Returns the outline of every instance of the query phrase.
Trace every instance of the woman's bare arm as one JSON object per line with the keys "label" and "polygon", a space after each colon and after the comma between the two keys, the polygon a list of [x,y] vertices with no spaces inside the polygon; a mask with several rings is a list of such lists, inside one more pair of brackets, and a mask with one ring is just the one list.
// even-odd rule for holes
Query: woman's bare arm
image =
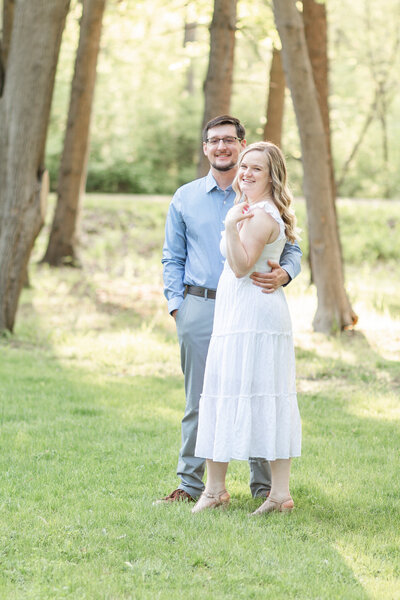
{"label": "woman's bare arm", "polygon": [[[273,241],[279,233],[279,227],[275,219],[261,209],[256,209],[249,215],[243,213],[242,205],[236,205],[229,211],[226,221],[226,243],[227,259],[230,266],[238,279],[249,273],[260,256],[265,245]],[[237,225],[240,221],[244,221],[239,233]],[[254,218],[249,218],[252,214]]]}

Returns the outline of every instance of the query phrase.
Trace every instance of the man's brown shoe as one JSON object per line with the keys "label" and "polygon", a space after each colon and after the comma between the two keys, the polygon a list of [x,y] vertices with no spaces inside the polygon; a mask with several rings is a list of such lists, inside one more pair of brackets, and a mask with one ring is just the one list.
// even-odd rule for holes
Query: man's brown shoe
{"label": "man's brown shoe", "polygon": [[183,502],[196,502],[196,500],[189,494],[185,491],[181,489],[176,489],[169,495],[153,502],[154,505],[158,504],[162,504],[180,501]]}
{"label": "man's brown shoe", "polygon": [[270,494],[270,490],[266,490],[262,492],[256,496],[254,497],[257,498],[268,498]]}

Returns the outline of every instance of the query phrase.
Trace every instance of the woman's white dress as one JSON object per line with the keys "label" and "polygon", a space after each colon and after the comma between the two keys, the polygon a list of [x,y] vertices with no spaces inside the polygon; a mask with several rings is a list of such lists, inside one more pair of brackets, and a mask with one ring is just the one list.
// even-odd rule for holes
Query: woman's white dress
{"label": "woman's white dress", "polygon": [[[200,401],[198,430],[195,455],[225,463],[233,459],[246,460],[250,457],[260,457],[270,460],[301,456],[301,424],[297,401],[295,382],[295,360],[291,321],[286,299],[282,287],[270,294],[262,293],[260,288],[254,285],[248,275],[237,279],[226,260],[218,285],[213,330],[207,358],[203,390]],[[259,259],[251,271],[267,272],[271,270],[266,261],[270,259],[278,262],[286,241],[283,222],[276,207],[267,202],[254,204],[250,209],[261,208],[274,217],[280,227],[280,234],[274,242],[266,245]],[[224,233],[221,242],[221,252],[226,256]]]}

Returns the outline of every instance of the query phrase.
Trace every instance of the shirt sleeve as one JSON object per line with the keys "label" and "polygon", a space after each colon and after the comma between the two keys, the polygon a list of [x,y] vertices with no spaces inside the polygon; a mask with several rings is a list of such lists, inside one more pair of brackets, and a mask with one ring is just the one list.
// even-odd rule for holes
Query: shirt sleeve
{"label": "shirt sleeve", "polygon": [[170,313],[174,310],[178,309],[184,298],[184,279],[186,258],[187,254],[186,233],[186,226],[182,215],[180,199],[178,190],[175,194],[170,205],[167,216],[165,230],[165,237],[162,262],[163,266],[164,292],[166,298],[168,302],[168,309]]}
{"label": "shirt sleeve", "polygon": [[286,243],[280,258],[280,266],[289,274],[290,280],[288,283],[293,279],[300,273],[301,269],[301,262],[302,252],[296,240],[293,244],[289,242]]}

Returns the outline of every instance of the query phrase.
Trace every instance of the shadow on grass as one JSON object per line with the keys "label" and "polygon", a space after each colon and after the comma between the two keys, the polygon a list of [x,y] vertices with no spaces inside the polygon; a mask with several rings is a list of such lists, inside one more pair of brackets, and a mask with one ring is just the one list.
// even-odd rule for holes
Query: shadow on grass
{"label": "shadow on grass", "polygon": [[[152,499],[169,490],[174,472],[179,443],[179,423],[183,408],[183,387],[181,378],[134,377],[128,381],[103,378],[79,368],[65,368],[47,354],[2,346],[3,360],[0,366],[1,388],[0,448],[2,473],[8,473],[3,488],[3,529],[8,537],[16,526],[14,506],[18,506],[18,520],[21,533],[8,544],[4,560],[6,572],[20,573],[26,590],[34,579],[41,581],[41,571],[27,572],[23,557],[26,553],[34,563],[53,559],[61,566],[71,561],[89,569],[99,555],[109,574],[105,581],[121,577],[110,554],[120,552],[120,560],[148,567],[155,555],[160,565],[147,581],[145,589],[157,591],[164,569],[170,573],[168,583],[173,589],[183,586],[188,560],[198,573],[199,556],[210,564],[210,570],[224,581],[228,576],[233,593],[234,581],[241,586],[236,597],[257,597],[262,589],[272,589],[278,597],[292,598],[287,582],[303,596],[307,586],[303,578],[320,569],[325,581],[315,584],[319,597],[333,598],[340,574],[339,590],[348,592],[347,598],[368,598],[351,569],[334,549],[331,536],[317,534],[318,519],[310,525],[313,507],[300,509],[295,521],[272,519],[266,523],[258,521],[248,525],[247,513],[254,509],[255,501],[235,498],[228,516],[206,515],[194,521],[188,507],[161,507],[161,511],[151,506]],[[226,538],[234,535],[237,542],[229,550],[229,561],[221,564],[221,544],[225,548]],[[270,552],[270,562],[264,563],[259,550],[270,545],[272,534],[275,546]],[[171,556],[170,537],[183,537]],[[249,561],[260,567],[249,569],[242,555],[245,546]],[[46,545],[42,545],[43,524],[37,515],[46,522]],[[102,541],[98,536],[98,529],[110,532]],[[308,546],[300,560],[299,544]],[[118,540],[122,536],[127,536],[123,551]],[[68,577],[55,569],[62,582]],[[218,597],[219,586],[211,582]],[[138,584],[143,583],[140,566]],[[215,517],[224,519],[216,526]],[[72,539],[69,531],[76,531]]]}
{"label": "shadow on grass", "polygon": [[[41,561],[53,554],[60,563],[74,562],[92,564],[81,548],[91,545],[93,556],[100,555],[107,565],[109,578],[122,577],[107,551],[120,552],[119,560],[138,566],[137,578],[155,593],[164,573],[170,573],[168,584],[178,590],[184,585],[188,563],[201,580],[204,565],[219,576],[237,584],[236,597],[260,597],[261,590],[273,590],[278,597],[369,598],[359,580],[361,567],[354,569],[349,565],[357,563],[357,551],[371,564],[377,557],[370,536],[388,541],[377,562],[392,577],[400,575],[389,566],[394,555],[398,488],[392,474],[400,471],[395,452],[400,442],[398,429],[392,421],[354,414],[364,393],[372,395],[399,383],[399,365],[374,353],[360,334],[346,346],[356,356],[361,350],[368,359],[356,368],[342,359],[321,356],[317,353],[297,348],[298,372],[322,389],[299,394],[304,431],[303,459],[294,462],[293,483],[296,511],[291,516],[273,515],[262,520],[249,520],[247,516],[260,503],[243,494],[235,494],[227,515],[209,514],[193,520],[189,507],[151,507],[151,500],[172,490],[179,443],[180,421],[185,407],[182,377],[150,377],[116,378],[60,364],[49,345],[42,351],[15,339],[0,344],[3,359],[0,365],[0,443],[2,472],[7,474],[3,488],[6,509],[4,526],[7,533],[15,529],[16,505],[23,533],[9,547],[9,557],[26,553]],[[44,548],[35,515],[58,524]],[[71,547],[67,526],[78,521],[86,522],[85,535],[77,533]],[[113,538],[105,546],[97,530],[113,531]],[[358,544],[353,559],[343,558],[353,542]],[[307,577],[313,578],[314,594],[307,597]],[[142,577],[156,555],[158,566]],[[13,562],[13,568],[23,576],[25,565]],[[126,545],[121,553],[119,536],[126,536]],[[382,469],[383,457],[391,461],[388,469]],[[226,552],[226,536],[234,540]],[[47,324],[37,323],[44,333]],[[352,393],[358,393],[354,407]],[[220,562],[225,556],[227,567]],[[171,555],[171,539],[175,548]]]}
{"label": "shadow on grass", "polygon": [[[345,359],[328,356],[319,353],[318,349],[314,350],[305,349],[300,346],[296,346],[296,356],[298,377],[311,380],[322,381],[336,378],[345,380],[350,383],[375,383],[380,376],[382,380],[393,386],[394,391],[400,387],[400,362],[386,359],[372,348],[365,335],[359,331],[344,332],[339,338],[332,338],[333,342],[352,357],[351,361]],[[386,376],[382,377],[384,372]]]}

